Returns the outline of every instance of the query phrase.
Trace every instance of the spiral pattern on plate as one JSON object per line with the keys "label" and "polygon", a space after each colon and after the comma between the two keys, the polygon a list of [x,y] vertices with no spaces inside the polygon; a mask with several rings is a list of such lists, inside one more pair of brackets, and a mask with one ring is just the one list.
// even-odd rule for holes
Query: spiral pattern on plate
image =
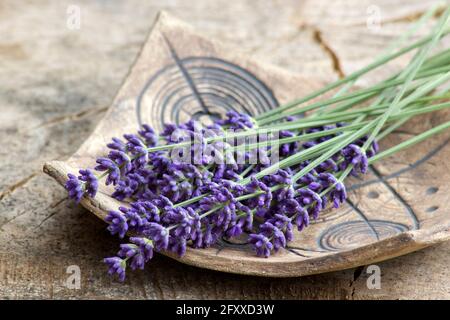
{"label": "spiral pattern on plate", "polygon": [[139,95],[137,101],[137,113],[139,124],[148,123],[160,131],[163,123],[172,123],[179,124],[191,118],[202,121],[220,116],[229,110],[255,115],[278,106],[278,103],[271,90],[260,80],[254,75],[240,66],[224,60],[212,57],[187,57],[180,60],[182,71],[176,62],[161,69],[150,78]]}
{"label": "spiral pattern on plate", "polygon": [[[322,249],[330,251],[340,251],[349,249],[373,242],[377,240],[373,233],[374,229],[380,239],[388,238],[409,230],[408,226],[399,223],[382,220],[370,220],[368,221],[350,221],[334,225],[329,228],[322,233],[318,240],[319,245]],[[372,227],[371,229],[368,224],[369,222]]]}

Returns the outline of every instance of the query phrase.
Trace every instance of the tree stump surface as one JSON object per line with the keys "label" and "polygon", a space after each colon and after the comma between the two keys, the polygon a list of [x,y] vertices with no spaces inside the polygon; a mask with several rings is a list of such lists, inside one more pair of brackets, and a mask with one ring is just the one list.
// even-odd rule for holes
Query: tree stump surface
{"label": "tree stump surface", "polygon": [[[81,1],[77,3],[81,14],[80,28],[72,30],[68,24],[70,2],[28,2],[25,7],[11,0],[0,5],[1,29],[8,31],[0,40],[1,93],[2,141],[0,178],[0,298],[154,299],[195,298],[264,299],[393,299],[418,298],[437,299],[450,298],[448,242],[412,254],[377,264],[381,270],[381,289],[369,289],[366,284],[369,276],[364,267],[318,275],[298,278],[277,279],[232,275],[190,267],[159,255],[141,272],[130,272],[125,283],[121,284],[107,276],[101,259],[116,252],[119,241],[108,234],[103,223],[85,210],[68,200],[64,190],[41,171],[42,164],[48,160],[68,158],[92,132],[110,104],[138,53],[159,10],[164,10],[190,23],[209,37],[230,43],[253,57],[326,82],[349,73],[367,63],[377,54],[385,50],[389,42],[406,29],[434,1],[276,1],[254,2],[197,1],[189,5],[180,1],[168,1],[165,6],[156,1],[148,1],[144,4],[138,1],[106,3],[98,1]],[[79,266],[81,273],[81,289],[67,287],[68,266]],[[381,25],[367,23],[373,12],[379,12]],[[392,68],[398,68],[403,62],[392,63]],[[364,81],[377,81],[376,75]]]}

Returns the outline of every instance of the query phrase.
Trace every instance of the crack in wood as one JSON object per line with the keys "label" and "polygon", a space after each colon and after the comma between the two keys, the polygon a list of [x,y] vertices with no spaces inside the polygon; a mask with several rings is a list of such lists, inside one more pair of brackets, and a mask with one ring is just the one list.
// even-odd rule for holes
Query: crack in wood
{"label": "crack in wood", "polygon": [[10,223],[16,219],[22,216],[28,212],[29,211],[25,210],[21,212],[20,213],[13,217],[1,224],[0,225],[0,230],[2,230],[4,226],[8,225]]}
{"label": "crack in wood", "polygon": [[342,69],[341,64],[341,63],[338,56],[331,47],[324,39],[320,30],[316,28],[313,28],[313,38],[316,43],[320,46],[331,60],[333,69],[341,79],[345,77],[345,74]]}
{"label": "crack in wood", "polygon": [[[382,21],[382,23],[395,23],[402,22],[411,23],[420,19],[426,12],[424,9],[423,11],[419,11],[409,14],[395,18],[389,19],[384,20],[386,21]],[[438,9],[437,10],[433,16],[433,18],[438,19],[443,13],[445,9],[446,8],[442,7]]]}
{"label": "crack in wood", "polygon": [[[402,16],[386,19],[381,21],[382,24],[404,23],[410,23],[414,22],[418,20],[426,13],[428,9],[427,7],[427,10],[422,10],[410,13],[407,14]],[[444,13],[446,6],[441,6],[443,7],[438,8],[433,16],[434,19],[439,19],[442,15]],[[363,26],[367,24],[367,22],[357,22],[359,23],[354,23],[347,25],[353,27],[359,26]]]}
{"label": "crack in wood", "polygon": [[36,172],[26,177],[7,187],[6,190],[0,193],[0,201],[4,199],[7,195],[11,194],[16,190],[21,187],[25,185],[32,179],[37,176],[41,172]]}
{"label": "crack in wood", "polygon": [[365,267],[366,266],[359,266],[354,270],[353,275],[353,279],[350,280],[349,289],[350,287],[350,294],[349,298],[352,300],[354,300],[354,298],[356,291],[355,283],[360,277]]}
{"label": "crack in wood", "polygon": [[44,122],[36,126],[30,128],[26,131],[30,131],[45,127],[51,126],[56,124],[65,122],[70,121],[76,121],[90,115],[98,114],[106,112],[109,107],[94,107],[96,108],[91,108],[83,110],[79,112],[63,115],[55,117]]}

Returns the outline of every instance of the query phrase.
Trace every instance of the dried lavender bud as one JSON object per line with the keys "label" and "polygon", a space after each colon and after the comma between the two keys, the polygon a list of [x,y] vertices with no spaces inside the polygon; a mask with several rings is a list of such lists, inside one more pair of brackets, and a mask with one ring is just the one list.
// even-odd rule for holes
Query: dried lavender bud
{"label": "dried lavender bud", "polygon": [[319,212],[323,209],[322,204],[322,200],[320,196],[318,194],[311,190],[307,188],[303,189],[298,190],[298,195],[296,198],[299,203],[304,206],[308,206],[308,213],[312,215],[315,220],[318,216]]}
{"label": "dried lavender bud", "polygon": [[111,232],[112,235],[117,234],[121,238],[123,238],[128,230],[128,225],[127,220],[124,214],[116,211],[109,211],[108,214],[105,219],[106,222],[110,223],[110,224],[107,229]]}
{"label": "dried lavender bud", "polygon": [[87,194],[91,198],[95,197],[98,190],[98,179],[90,169],[82,169],[78,171],[80,175],[77,177],[72,174],[68,174],[68,179],[65,184],[65,187],[69,194],[69,198],[74,199],[78,203],[82,199],[83,194]]}
{"label": "dried lavender bud", "polygon": [[158,140],[158,136],[155,132],[149,125],[145,124],[143,124],[141,130],[138,131],[138,134],[144,139],[145,143],[148,147],[153,147],[157,145]]}
{"label": "dried lavender bud", "polygon": [[271,203],[272,199],[272,193],[270,189],[266,184],[261,181],[257,180],[254,176],[251,177],[251,181],[250,183],[246,185],[245,190],[246,193],[253,193],[257,191],[261,191],[265,192],[261,194],[256,197],[250,199],[245,203],[252,208],[261,207],[269,207]]}
{"label": "dried lavender bud", "polygon": [[79,171],[80,175],[78,179],[85,182],[84,187],[85,185],[85,192],[89,197],[94,198],[98,190],[98,180],[97,178],[91,170],[87,169]]}
{"label": "dried lavender bud", "polygon": [[334,186],[330,193],[330,197],[333,201],[334,207],[337,208],[346,200],[347,196],[345,186],[335,178],[332,174],[328,173],[321,173],[318,178],[323,188],[323,189],[327,189],[332,186]]}
{"label": "dried lavender bud", "polygon": [[271,222],[279,229],[283,232],[287,241],[292,241],[293,239],[293,228],[292,219],[284,215],[280,214],[275,214],[274,217]]}
{"label": "dried lavender bud", "polygon": [[122,151],[115,150],[111,150],[108,155],[108,158],[114,162],[118,168],[121,168],[121,171],[124,173],[130,172],[133,168],[133,166],[131,162],[131,159],[128,154]]}
{"label": "dried lavender bud", "polygon": [[119,181],[116,186],[114,191],[111,196],[116,199],[121,201],[127,198],[131,198],[136,192],[138,190],[139,184],[137,181],[129,177],[125,177],[124,179]]}
{"label": "dried lavender bud", "polygon": [[107,158],[100,158],[96,160],[97,164],[98,164],[95,168],[95,170],[100,171],[107,171],[108,173],[107,178],[105,184],[108,185],[112,184],[115,185],[119,182],[121,174],[120,175],[120,170],[116,163],[111,160]]}
{"label": "dried lavender bud", "polygon": [[220,126],[225,126],[233,130],[244,129],[253,128],[254,125],[251,117],[245,114],[241,114],[236,112],[237,111],[228,111],[226,114],[226,118],[223,120],[218,120],[214,123]]}
{"label": "dried lavender bud", "polygon": [[296,214],[294,223],[298,226],[297,227],[298,231],[302,231],[304,228],[308,226],[310,221],[308,212],[304,207],[300,207],[300,209]]}
{"label": "dried lavender bud", "polygon": [[69,198],[73,199],[78,203],[79,203],[84,193],[82,184],[79,180],[75,175],[69,173],[68,175],[68,179],[65,184],[65,188],[68,192],[69,196]]}
{"label": "dried lavender bud", "polygon": [[144,269],[145,263],[149,261],[153,256],[153,242],[149,239],[142,237],[133,237],[129,240],[133,243],[126,244],[122,244],[118,253],[119,258],[123,258],[125,262],[129,259],[131,261],[130,266],[132,270],[140,269]]}
{"label": "dried lavender bud", "polygon": [[283,232],[277,227],[267,220],[266,222],[261,225],[260,228],[261,234],[272,240],[273,248],[277,252],[280,248],[284,248],[286,245],[286,238]]}
{"label": "dried lavender bud", "polygon": [[[129,134],[125,134],[124,136],[127,141],[127,150],[134,156],[132,161],[131,161],[135,169],[138,169],[143,167],[147,164],[148,158],[148,152],[147,148],[148,148],[140,138],[135,135]],[[130,171],[132,170],[127,170]]]}
{"label": "dried lavender bud", "polygon": [[144,234],[153,241],[156,250],[160,251],[168,249],[169,241],[169,231],[163,226],[157,223],[152,222],[148,224],[147,230],[145,230]]}
{"label": "dried lavender bud", "polygon": [[119,138],[113,137],[112,140],[112,142],[107,144],[107,147],[113,150],[121,151],[125,152],[126,150],[126,144],[121,140]]}
{"label": "dried lavender bud", "polygon": [[104,261],[107,265],[109,269],[107,274],[112,275],[117,274],[119,278],[119,279],[122,283],[125,279],[126,260],[125,262],[125,260],[118,257],[108,257],[110,258],[105,258]]}
{"label": "dried lavender bud", "polygon": [[352,173],[357,176],[358,171],[362,173],[366,173],[368,166],[368,160],[366,155],[364,151],[360,147],[355,144],[350,144],[341,151],[341,153],[344,157],[344,161],[340,165],[340,170],[345,170],[348,166],[353,165]]}
{"label": "dried lavender bud", "polygon": [[181,257],[185,255],[186,251],[186,239],[183,237],[175,237],[171,236],[169,239],[168,248],[168,250],[175,253],[179,256]]}
{"label": "dried lavender bud", "polygon": [[273,244],[271,243],[269,238],[268,238],[262,234],[250,234],[249,237],[249,241],[253,246],[253,248],[258,256],[260,256],[269,257],[273,248]]}

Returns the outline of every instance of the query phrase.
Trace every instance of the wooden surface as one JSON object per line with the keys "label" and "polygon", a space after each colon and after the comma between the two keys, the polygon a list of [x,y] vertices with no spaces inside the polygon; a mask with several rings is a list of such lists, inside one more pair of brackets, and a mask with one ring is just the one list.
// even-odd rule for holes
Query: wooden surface
{"label": "wooden surface", "polygon": [[[11,30],[0,41],[2,102],[2,136],[3,142],[0,194],[0,297],[5,298],[257,298],[446,298],[450,296],[448,243],[380,264],[382,290],[369,290],[366,285],[367,274],[361,268],[308,277],[285,279],[264,279],[223,274],[189,267],[159,255],[146,271],[131,274],[124,286],[110,280],[98,260],[116,250],[118,242],[107,234],[103,224],[85,210],[66,200],[64,190],[39,171],[42,163],[53,158],[66,159],[87,138],[102,116],[134,60],[158,9],[165,9],[190,22],[210,36],[241,46],[247,53],[325,82],[352,71],[383,49],[386,42],[405,28],[405,24],[430,4],[422,1],[375,1],[367,2],[337,1],[331,6],[326,1],[302,2],[236,2],[228,6],[220,1],[197,1],[190,7],[170,0],[164,8],[155,1],[142,8],[140,3],[81,2],[82,23],[80,30],[67,30],[66,25],[67,3],[40,5],[29,1],[24,8],[15,2],[4,2],[0,8],[1,30]],[[366,28],[367,8],[374,3],[380,8],[382,18],[388,21],[377,31]],[[64,287],[68,265],[80,265],[82,276],[81,290],[71,290]]]}

